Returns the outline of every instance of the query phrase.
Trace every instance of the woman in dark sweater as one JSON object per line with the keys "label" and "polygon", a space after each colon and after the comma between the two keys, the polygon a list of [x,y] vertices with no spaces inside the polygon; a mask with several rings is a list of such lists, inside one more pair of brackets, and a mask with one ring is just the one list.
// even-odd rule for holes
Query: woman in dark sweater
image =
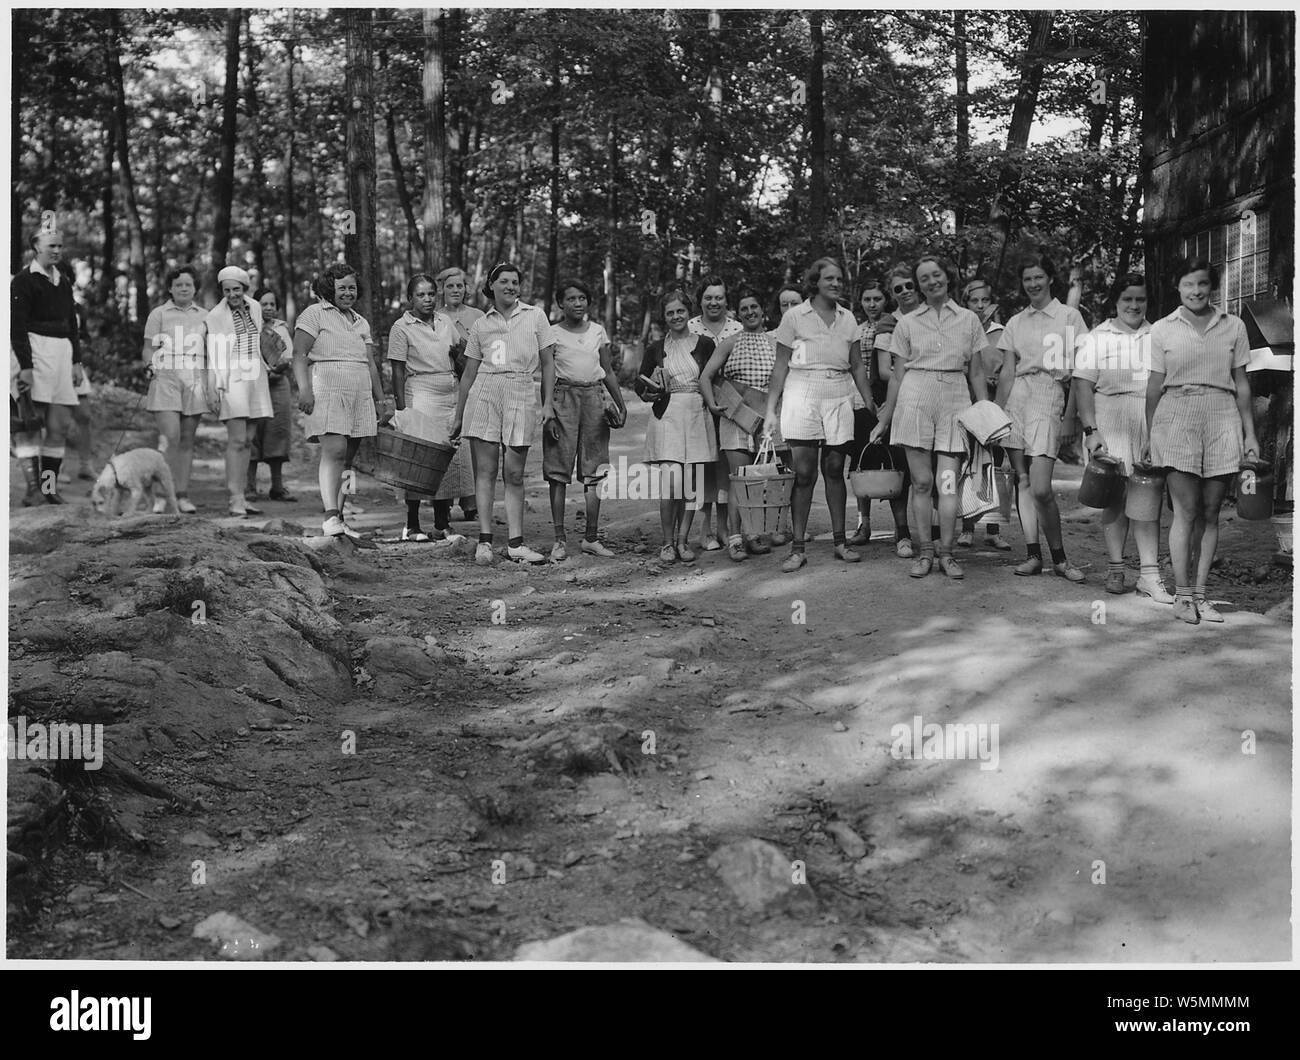
{"label": "woman in dark sweater", "polygon": [[685,292],[674,290],[665,295],[660,305],[667,331],[662,341],[652,344],[646,351],[634,390],[642,399],[652,404],[652,417],[647,428],[645,463],[659,466],[660,513],[663,542],[659,556],[662,562],[693,561],[696,555],[686,543],[696,508],[700,505],[704,466],[718,457],[710,415],[705,407],[698,380],[715,347],[711,338],[693,335],[687,327],[694,306]]}

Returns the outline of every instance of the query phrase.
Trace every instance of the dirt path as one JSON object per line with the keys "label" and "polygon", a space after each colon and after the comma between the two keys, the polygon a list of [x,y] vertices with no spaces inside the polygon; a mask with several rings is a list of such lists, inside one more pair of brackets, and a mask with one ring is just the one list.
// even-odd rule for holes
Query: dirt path
{"label": "dirt path", "polygon": [[[794,576],[779,573],[779,555],[733,564],[717,552],[688,565],[660,566],[654,504],[614,500],[601,519],[618,559],[580,557],[544,568],[479,567],[449,550],[385,544],[350,559],[325,580],[353,657],[356,693],[349,702],[281,704],[293,717],[264,729],[236,709],[220,738],[146,749],[140,768],[202,806],[151,815],[146,850],[63,844],[42,866],[44,886],[10,917],[9,957],[207,958],[214,951],[189,929],[220,909],[281,938],[276,959],[509,959],[520,944],[633,916],[728,961],[1246,961],[1290,956],[1290,625],[1256,613],[1290,592],[1278,571],[1259,583],[1222,580],[1210,593],[1237,606],[1223,627],[1184,627],[1151,602],[1100,592],[1104,563],[1095,513],[1065,507],[1069,553],[1092,567],[1087,585],[1011,577],[1008,556],[973,549],[964,583],[909,579],[882,531],[855,567],[833,562],[828,541],[810,544],[810,565]],[[772,843],[805,879],[760,912],[744,909],[710,860],[720,846],[750,836]],[[896,759],[894,725],[910,726],[917,723],[996,725],[997,761]],[[1270,526],[1228,521],[1220,551],[1244,571],[1268,565]],[[550,542],[538,446],[529,466],[529,542]],[[400,507],[372,483],[355,524],[394,534]],[[611,455],[638,459],[646,413],[638,402]],[[315,504],[264,507],[310,525]],[[298,459],[292,489],[309,498],[311,464]],[[396,638],[414,638],[435,668],[411,660]],[[1060,468],[1063,505],[1072,500],[1079,469]],[[828,529],[819,494],[812,529]],[[1254,733],[1254,754],[1243,754],[1243,730]],[[195,499],[216,506],[211,486]]]}

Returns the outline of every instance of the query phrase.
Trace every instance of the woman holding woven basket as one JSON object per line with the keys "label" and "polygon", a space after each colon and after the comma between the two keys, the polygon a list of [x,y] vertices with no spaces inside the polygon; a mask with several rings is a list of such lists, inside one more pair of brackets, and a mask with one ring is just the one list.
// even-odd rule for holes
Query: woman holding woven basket
{"label": "woman holding woven basket", "polygon": [[[728,416],[728,410],[720,406],[715,395],[713,384],[717,372],[737,390],[745,402],[741,409],[753,407],[748,402],[766,404],[767,390],[776,358],[776,342],[764,331],[765,319],[759,295],[752,288],[741,288],[738,293],[738,317],[744,329],[742,333],[720,340],[700,375],[699,386],[705,405],[719,418],[719,447],[727,460],[731,476],[738,474],[740,468],[753,463],[756,445],[753,435]],[[752,554],[769,554],[772,548],[753,536],[746,537],[742,532],[739,498],[732,498],[727,514],[728,554],[733,561],[742,561]],[[773,447],[778,448],[785,446],[774,424]]]}
{"label": "woman holding woven basket", "polygon": [[376,436],[376,410],[384,398],[374,354],[375,346],[369,323],[353,309],[360,295],[357,273],[349,264],[337,263],[327,266],[312,286],[319,299],[300,314],[295,323],[293,370],[299,387],[299,409],[306,414],[306,441],[320,443],[318,482],[324,510],[323,533],[327,536],[345,535],[358,540],[361,535],[346,524],[342,516],[345,466],[350,467],[363,438]]}
{"label": "woman holding woven basket", "polygon": [[[395,422],[401,432],[437,444],[448,444],[459,395],[454,362],[459,333],[450,317],[435,309],[437,290],[434,278],[425,274],[416,274],[407,283],[409,309],[391,326],[386,354],[392,368]],[[463,446],[453,456],[433,497],[435,528],[431,536],[420,526],[419,509],[423,494],[405,491],[407,518],[399,540],[409,543],[446,539],[450,533],[450,512],[452,501],[465,495],[474,485],[467,446]],[[403,423],[419,429],[403,429]]]}

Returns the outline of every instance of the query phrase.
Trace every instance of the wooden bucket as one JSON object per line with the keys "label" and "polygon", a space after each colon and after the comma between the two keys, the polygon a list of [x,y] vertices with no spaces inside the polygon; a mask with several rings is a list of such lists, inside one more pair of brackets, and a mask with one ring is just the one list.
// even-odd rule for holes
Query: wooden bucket
{"label": "wooden bucket", "polygon": [[378,480],[407,491],[431,496],[435,494],[456,451],[451,445],[430,442],[397,432],[385,427],[379,427],[374,443],[375,463],[373,474]]}
{"label": "wooden bucket", "polygon": [[743,532],[750,537],[777,532],[782,511],[789,508],[795,481],[794,472],[781,471],[773,474],[735,474],[730,477],[729,503],[735,505],[738,509]]}

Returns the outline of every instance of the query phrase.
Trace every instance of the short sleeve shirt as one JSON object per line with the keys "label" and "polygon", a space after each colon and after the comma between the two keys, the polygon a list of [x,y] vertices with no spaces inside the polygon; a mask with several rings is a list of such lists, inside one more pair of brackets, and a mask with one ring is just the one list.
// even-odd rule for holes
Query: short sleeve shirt
{"label": "short sleeve shirt", "polygon": [[850,348],[856,343],[858,326],[852,314],[845,308],[837,305],[834,323],[828,326],[810,301],[805,301],[784,314],[775,336],[776,342],[791,349],[790,368],[797,371],[817,369],[841,371],[848,371]]}
{"label": "short sleeve shirt", "polygon": [[454,321],[436,310],[430,321],[425,321],[408,311],[394,323],[390,331],[388,343],[388,360],[405,363],[409,371],[416,373],[452,373],[451,347],[459,340]]}
{"label": "short sleeve shirt", "polygon": [[370,327],[365,318],[354,312],[346,313],[326,301],[319,301],[307,307],[298,317],[295,324],[295,333],[302,332],[313,338],[313,344],[308,354],[309,362],[339,361],[369,363],[370,355],[367,347],[372,341]]}
{"label": "short sleeve shirt", "polygon": [[1132,331],[1112,318],[1102,322],[1085,337],[1075,354],[1074,377],[1091,382],[1097,393],[1106,396],[1145,395],[1151,364],[1151,325],[1144,320],[1137,331]]}
{"label": "short sleeve shirt", "polygon": [[443,307],[438,311],[451,319],[459,335],[460,339],[467,340],[473,323],[484,315],[482,311],[473,306],[462,303],[454,310]]}
{"label": "short sleeve shirt", "polygon": [[971,357],[980,353],[987,342],[984,330],[975,313],[959,306],[951,299],[937,309],[927,304],[899,320],[892,334],[891,353],[904,359],[908,369],[948,372],[965,371]]}
{"label": "short sleeve shirt", "polygon": [[161,369],[203,367],[207,311],[194,303],[182,310],[171,299],[151,311],[145,324],[144,337],[153,349],[155,367]]}
{"label": "short sleeve shirt", "polygon": [[541,308],[517,301],[507,317],[494,306],[471,326],[465,357],[481,362],[480,373],[511,373],[532,375],[540,365],[540,350],[554,345],[553,330]]}
{"label": "short sleeve shirt", "polygon": [[611,341],[603,325],[590,320],[586,329],[583,333],[576,333],[559,326],[552,326],[552,334],[555,344],[555,365],[557,378],[582,383],[601,381],[605,377],[600,362],[600,349]]}
{"label": "short sleeve shirt", "polygon": [[1233,369],[1247,366],[1250,355],[1249,340],[1244,323],[1240,318],[1217,310],[1205,333],[1200,335],[1179,309],[1156,323],[1151,330],[1151,371],[1165,374],[1163,389],[1186,385],[1206,385],[1236,393],[1236,386],[1232,376]]}
{"label": "short sleeve shirt", "polygon": [[998,346],[1003,352],[1016,354],[1015,373],[1017,377],[1044,371],[1059,380],[1068,378],[1072,370],[1074,351],[1089,330],[1078,309],[1064,305],[1054,297],[1043,309],[1028,308],[1014,315],[1003,330]]}

